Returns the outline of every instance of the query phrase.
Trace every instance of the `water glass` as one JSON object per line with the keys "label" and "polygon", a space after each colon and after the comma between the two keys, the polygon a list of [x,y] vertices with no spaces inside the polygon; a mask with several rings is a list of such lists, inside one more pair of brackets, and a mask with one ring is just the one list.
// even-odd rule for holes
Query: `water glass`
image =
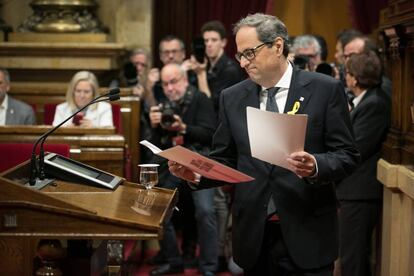
{"label": "water glass", "polygon": [[149,190],[153,188],[158,182],[158,169],[159,165],[157,164],[141,164],[139,165],[140,169],[140,184],[144,185],[147,190]]}

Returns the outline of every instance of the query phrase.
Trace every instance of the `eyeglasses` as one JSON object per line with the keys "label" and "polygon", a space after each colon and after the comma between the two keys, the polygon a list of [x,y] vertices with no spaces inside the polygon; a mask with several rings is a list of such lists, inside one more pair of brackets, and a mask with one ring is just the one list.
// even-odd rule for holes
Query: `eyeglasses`
{"label": "eyeglasses", "polygon": [[180,78],[174,78],[167,82],[162,81],[162,83],[161,83],[163,87],[168,87],[168,85],[174,85],[178,83],[183,77],[183,76],[178,77]]}
{"label": "eyeglasses", "polygon": [[256,56],[256,52],[263,46],[267,44],[269,44],[269,42],[265,42],[253,48],[249,48],[245,50],[241,53],[239,52],[235,54],[235,56],[236,60],[240,62],[242,57],[246,58],[249,61],[253,60]]}
{"label": "eyeglasses", "polygon": [[173,49],[171,50],[164,50],[160,51],[160,54],[164,56],[167,56],[171,54],[174,55],[180,52],[182,52],[182,49]]}
{"label": "eyeglasses", "polygon": [[132,63],[136,66],[141,66],[145,68],[147,67],[147,64],[146,63],[138,62],[134,62],[136,63]]}

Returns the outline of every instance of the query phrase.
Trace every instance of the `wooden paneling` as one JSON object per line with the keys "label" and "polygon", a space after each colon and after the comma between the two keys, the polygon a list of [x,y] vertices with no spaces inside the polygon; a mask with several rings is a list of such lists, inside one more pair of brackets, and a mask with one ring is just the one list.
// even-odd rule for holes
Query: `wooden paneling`
{"label": "wooden paneling", "polygon": [[324,37],[328,46],[328,62],[334,62],[334,57],[337,33],[343,29],[351,28],[352,27],[349,14],[348,13],[347,0],[329,1],[331,0],[293,0],[289,1],[275,0],[274,3],[274,14],[282,20],[286,25],[288,29],[289,35],[294,36],[305,34],[317,34]]}

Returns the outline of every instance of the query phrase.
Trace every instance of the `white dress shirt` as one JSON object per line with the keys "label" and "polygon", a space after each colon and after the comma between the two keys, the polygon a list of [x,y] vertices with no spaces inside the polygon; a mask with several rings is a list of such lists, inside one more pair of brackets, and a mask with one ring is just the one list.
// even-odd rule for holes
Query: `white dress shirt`
{"label": "white dress shirt", "polygon": [[4,100],[3,98],[3,102],[0,105],[0,125],[5,125],[6,119],[7,110],[8,106],[8,96],[6,93]]}
{"label": "white dress shirt", "polygon": [[[290,62],[288,65],[287,69],[284,73],[281,78],[275,86],[279,88],[279,89],[275,96],[276,103],[278,107],[279,113],[283,113],[287,100],[287,98],[291,81],[293,72],[293,68]],[[266,106],[268,97],[267,98],[268,93],[266,89],[270,88],[268,87],[262,87],[262,90],[260,96],[260,109],[262,110],[266,110]]]}

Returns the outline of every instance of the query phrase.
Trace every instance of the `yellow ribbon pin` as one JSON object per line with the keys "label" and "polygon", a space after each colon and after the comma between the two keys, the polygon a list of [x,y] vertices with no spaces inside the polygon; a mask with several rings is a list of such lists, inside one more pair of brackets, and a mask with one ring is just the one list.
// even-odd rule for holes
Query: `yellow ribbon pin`
{"label": "yellow ribbon pin", "polygon": [[294,105],[291,111],[287,112],[287,114],[291,114],[292,115],[296,114],[300,107],[300,102],[298,101],[297,100],[294,104]]}

